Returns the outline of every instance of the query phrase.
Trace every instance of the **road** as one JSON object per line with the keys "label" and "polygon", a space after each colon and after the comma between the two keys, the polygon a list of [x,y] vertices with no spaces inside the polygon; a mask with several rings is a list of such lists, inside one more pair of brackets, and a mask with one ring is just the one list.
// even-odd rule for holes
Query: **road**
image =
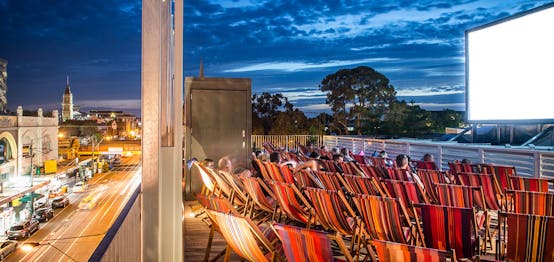
{"label": "road", "polygon": [[[56,210],[55,217],[48,222],[41,223],[41,229],[27,239],[19,240],[20,247],[24,242],[36,242],[40,243],[32,251],[26,252],[20,248],[7,257],[6,261],[87,261],[94,251],[106,232],[116,219],[129,198],[140,182],[140,156],[134,156],[129,158],[123,158],[121,165],[115,167],[109,172],[102,174],[98,174],[90,181],[88,190],[83,193],[69,193],[68,197],[71,204],[65,208]],[[91,210],[79,210],[78,205],[81,199],[93,192],[101,195],[96,207]]]}

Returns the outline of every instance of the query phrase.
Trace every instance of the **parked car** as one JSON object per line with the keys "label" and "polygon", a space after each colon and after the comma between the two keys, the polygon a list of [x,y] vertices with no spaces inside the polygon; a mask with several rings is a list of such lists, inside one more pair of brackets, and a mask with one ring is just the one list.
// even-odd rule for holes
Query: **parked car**
{"label": "parked car", "polygon": [[73,186],[72,191],[74,193],[80,193],[84,192],[88,189],[88,185],[81,181],[79,182],[78,182]]}
{"label": "parked car", "polygon": [[120,165],[121,163],[121,158],[117,157],[113,159],[112,162],[113,165]]}
{"label": "parked car", "polygon": [[17,242],[15,241],[7,240],[9,241],[4,241],[0,242],[0,261],[3,261],[5,257],[6,257],[11,253],[17,248]]}
{"label": "parked car", "polygon": [[52,200],[52,205],[51,203],[52,209],[59,208],[63,208],[69,205],[69,199],[65,196],[58,196]]}
{"label": "parked car", "polygon": [[7,238],[11,240],[12,239],[18,239],[26,237],[28,237],[38,230],[39,228],[39,222],[35,220],[27,220],[19,223],[10,227],[10,229],[6,231]]}
{"label": "parked car", "polygon": [[44,208],[36,209],[35,213],[32,218],[40,222],[45,222],[53,218],[54,214],[53,210],[51,208],[47,207]]}

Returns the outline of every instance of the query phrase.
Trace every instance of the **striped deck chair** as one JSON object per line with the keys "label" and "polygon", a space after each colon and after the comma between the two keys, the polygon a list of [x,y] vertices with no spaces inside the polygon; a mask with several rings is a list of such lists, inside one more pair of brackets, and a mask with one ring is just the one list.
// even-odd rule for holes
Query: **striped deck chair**
{"label": "striped deck chair", "polygon": [[408,181],[392,180],[382,180],[383,185],[386,192],[388,196],[394,198],[398,198],[405,209],[410,218],[415,218],[412,207],[412,204],[426,204],[430,203],[428,199],[422,192],[415,182]]}
{"label": "striped deck chair", "polygon": [[365,156],[357,155],[352,155],[352,157],[356,162],[360,164],[365,164],[363,165],[367,164],[365,160]]}
{"label": "striped deck chair", "polygon": [[283,176],[279,167],[276,163],[270,162],[264,162],[264,166],[265,165],[268,172],[269,178],[269,180],[280,182],[286,182]]}
{"label": "striped deck chair", "polygon": [[202,165],[197,162],[194,162],[192,166],[196,167],[200,174],[205,190],[202,190],[202,192],[207,194],[210,195],[214,193],[216,189],[216,183],[210,172],[206,167]]}
{"label": "striped deck chair", "polygon": [[274,261],[280,258],[280,255],[277,247],[270,241],[272,231],[270,227],[263,228],[258,226],[248,219],[248,218],[231,214],[227,214],[211,210],[208,210],[210,217],[219,228],[221,233],[226,241],[228,246],[225,258],[225,261],[229,261],[230,250],[232,250],[241,257],[250,261]]}
{"label": "striped deck chair", "polygon": [[369,239],[376,239],[389,241],[408,244],[410,242],[415,242],[416,238],[412,237],[410,227],[411,225],[406,211],[397,198],[391,198],[366,195],[358,195],[352,198],[355,205],[362,219],[364,232]]}
{"label": "striped deck chair", "polygon": [[237,199],[239,204],[242,204],[247,205],[247,203],[249,199],[247,195],[245,194],[246,192],[243,184],[239,177],[226,172],[218,172],[221,176],[225,177],[227,182],[230,187],[231,185],[232,192],[230,198],[229,198],[232,202],[237,203]]}
{"label": "striped deck chair", "polygon": [[262,174],[263,179],[268,180],[272,180],[272,178],[269,173],[266,166],[263,161],[262,161],[259,159],[255,159],[252,161],[254,161],[260,170],[261,176]]}
{"label": "striped deck chair", "polygon": [[295,183],[294,184],[298,187],[296,188],[302,189],[307,187],[311,187],[324,188],[324,186],[321,181],[314,177],[312,172],[307,170],[299,170],[293,175],[295,179]]}
{"label": "striped deck chair", "polygon": [[499,216],[501,223],[499,248],[500,254],[500,259],[510,261],[554,261],[554,227],[554,217],[550,216],[541,216],[525,214],[505,213],[500,213]]}
{"label": "striped deck chair", "polygon": [[376,178],[372,177],[364,177],[358,176],[345,175],[337,177],[341,180],[342,184],[344,185],[348,192],[356,194],[370,195],[383,196],[387,196],[380,183]]}
{"label": "striped deck chair", "polygon": [[342,252],[348,262],[355,261],[350,254],[346,246],[341,240],[329,235],[325,232],[309,229],[301,228],[289,225],[279,224],[273,224],[272,226],[276,232],[283,246],[286,260],[292,262],[319,261],[335,261],[331,244],[331,240],[335,240]]}
{"label": "striped deck chair", "polygon": [[272,215],[272,219],[274,218],[277,210],[276,205],[275,196],[269,187],[258,177],[244,177],[242,179],[244,187],[246,191],[251,200],[251,205],[248,210],[248,215],[252,216],[254,210],[258,210]]}
{"label": "striped deck chair", "polygon": [[324,169],[329,172],[337,172],[337,169],[333,160],[322,160],[321,162]]}
{"label": "striped deck chair", "polygon": [[457,261],[454,250],[447,251],[404,244],[378,240],[372,240],[371,243],[375,248],[379,261],[411,262],[417,262],[421,261],[432,262],[436,262]]}
{"label": "striped deck chair", "polygon": [[426,193],[430,199],[430,200],[434,201],[438,201],[437,196],[437,194],[434,185],[437,184],[448,184],[447,179],[446,172],[433,170],[421,169],[417,171],[418,176],[421,180],[424,187]]}
{"label": "striped deck chair", "polygon": [[354,174],[354,172],[351,165],[350,166],[350,162],[337,162],[341,169],[343,174],[355,175]]}
{"label": "striped deck chair", "polygon": [[385,167],[387,168],[383,168],[386,172],[386,179],[395,180],[410,181],[409,174],[410,171],[405,169],[395,168]]}
{"label": "striped deck chair", "polygon": [[277,165],[279,168],[281,172],[283,178],[285,182],[289,183],[293,183],[295,182],[291,168],[287,165]]}
{"label": "striped deck chair", "polygon": [[321,189],[336,190],[334,191],[342,190],[341,185],[341,183],[338,177],[339,175],[338,173],[334,172],[317,171],[312,173],[312,174],[316,179],[320,181],[323,186],[323,188]]}
{"label": "striped deck chair", "polygon": [[530,191],[535,192],[549,192],[549,183],[553,180],[549,179],[539,178],[535,178],[516,176],[511,176],[510,179],[512,185],[514,190]]}
{"label": "striped deck chair", "polygon": [[453,175],[455,175],[459,173],[478,173],[479,171],[476,165],[466,164],[458,162],[449,162],[448,164],[450,171]]}
{"label": "striped deck chair", "polygon": [[420,169],[435,170],[439,170],[439,169],[435,162],[431,161],[414,161],[416,162],[416,166],[418,170]]}
{"label": "striped deck chair", "polygon": [[529,214],[547,216],[554,216],[554,193],[535,192],[527,191],[511,190],[507,190],[506,194],[507,202],[507,208],[508,212],[525,214]]}
{"label": "striped deck chair", "polygon": [[313,209],[309,203],[302,194],[296,187],[294,184],[284,183],[273,181],[272,180],[271,184],[277,201],[279,206],[280,211],[285,214],[288,218],[306,225],[309,228],[313,224],[314,220],[314,213]]}
{"label": "striped deck chair", "polygon": [[511,166],[505,166],[485,164],[480,164],[482,165],[479,165],[481,171],[479,172],[487,174],[493,174],[496,178],[499,184],[502,191],[506,189],[515,189],[511,187],[510,177],[513,176],[517,176],[515,167]]}
{"label": "striped deck chair", "polygon": [[479,242],[477,232],[476,224],[474,220],[474,210],[470,208],[462,208],[446,206],[425,204],[414,205],[414,207],[421,209],[421,219],[423,226],[423,230],[426,246],[442,250],[449,250],[454,249],[457,256],[463,258],[472,258],[479,253]]}
{"label": "striped deck chair", "polygon": [[359,164],[359,167],[363,173],[363,176],[368,177],[372,177],[377,178],[381,177],[379,171],[373,166],[368,165],[364,164]]}
{"label": "striped deck chair", "polygon": [[[494,175],[490,174],[462,173],[457,174],[457,178],[461,185],[479,187],[479,185],[482,189],[482,193],[485,200],[486,205],[487,209],[496,210],[500,210],[501,206],[501,200],[503,196],[500,190],[500,186],[498,184]],[[478,199],[480,196],[474,194],[474,199]]]}

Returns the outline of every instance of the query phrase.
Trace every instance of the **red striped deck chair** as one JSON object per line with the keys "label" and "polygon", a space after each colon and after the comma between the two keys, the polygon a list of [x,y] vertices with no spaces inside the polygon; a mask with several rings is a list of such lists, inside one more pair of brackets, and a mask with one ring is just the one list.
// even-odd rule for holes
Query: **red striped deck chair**
{"label": "red striped deck chair", "polygon": [[338,172],[338,171],[333,160],[323,160],[321,161],[325,170],[329,172]]}
{"label": "red striped deck chair", "polygon": [[438,205],[421,204],[413,206],[421,210],[421,219],[423,226],[423,231],[425,238],[425,242],[426,246],[442,250],[449,250],[454,249],[457,256],[463,258],[472,258],[476,255],[478,255],[479,243],[476,226],[474,219],[474,210],[470,208],[462,208]]}
{"label": "red striped deck chair", "polygon": [[265,165],[268,172],[268,174],[270,178],[269,180],[271,180],[279,182],[286,182],[283,176],[279,167],[276,163],[270,162],[264,162],[264,166]]}
{"label": "red striped deck chair", "polygon": [[218,172],[221,176],[225,177],[228,184],[231,188],[232,190],[231,195],[229,198],[231,202],[240,204],[244,204],[246,205],[248,201],[249,200],[243,185],[242,182],[238,176],[230,174],[226,172]]}
{"label": "red striped deck chair", "polygon": [[343,174],[345,174],[354,175],[354,171],[352,169],[350,162],[337,162],[341,169]]}
{"label": "red striped deck chair", "polygon": [[437,201],[437,196],[434,184],[447,184],[446,172],[439,171],[433,170],[421,169],[417,171],[418,177],[420,178],[423,185],[426,193],[430,199],[430,200]]}
{"label": "red striped deck chair", "polygon": [[507,190],[506,194],[508,211],[514,213],[529,214],[547,216],[554,216],[554,193],[535,192],[527,191],[511,190]]}
{"label": "red striped deck chair", "polygon": [[248,212],[251,216],[254,209],[259,210],[266,212],[274,217],[276,210],[276,205],[275,196],[266,184],[258,177],[246,177],[242,179],[246,192],[252,201],[251,202],[252,204]]}
{"label": "red striped deck chair", "polygon": [[378,240],[372,240],[371,242],[375,248],[379,261],[411,262],[417,262],[421,261],[432,262],[436,262],[457,261],[454,250],[447,251],[404,244]]}
{"label": "red striped deck chair", "polygon": [[289,183],[293,183],[295,182],[291,168],[287,165],[278,165],[280,169],[282,176],[285,182]]}
{"label": "red striped deck chair", "polygon": [[259,168],[263,179],[268,180],[272,180],[272,178],[269,173],[266,166],[263,161],[262,161],[259,159],[254,159],[254,160],[256,164]]}
{"label": "red striped deck chair", "polygon": [[506,189],[514,189],[511,187],[510,178],[512,176],[517,176],[515,167],[511,166],[503,166],[486,164],[482,164],[480,165],[481,173],[489,174],[493,174],[496,178],[499,184],[502,191]]}
{"label": "red striped deck chair", "polygon": [[516,176],[511,176],[510,179],[514,190],[530,191],[537,192],[549,192],[549,183],[553,180],[549,179],[539,178],[535,178]]}
{"label": "red striped deck chair", "polygon": [[500,243],[501,247],[499,248],[501,259],[509,261],[554,261],[554,217],[550,216],[541,216],[525,214],[505,213],[500,213],[499,218],[501,222],[500,237]]}
{"label": "red striped deck chair", "polygon": [[372,177],[377,178],[381,177],[378,170],[373,166],[363,164],[359,164],[359,166],[365,177]]}
{"label": "red striped deck chair", "polygon": [[382,180],[382,182],[385,186],[384,187],[388,196],[394,198],[399,198],[400,202],[404,207],[408,214],[410,218],[415,218],[415,215],[413,213],[412,204],[430,203],[426,196],[423,194],[415,182],[408,181],[392,180]]}
{"label": "red striped deck chair", "polygon": [[365,160],[365,156],[357,155],[352,155],[352,157],[356,162],[360,164],[365,164],[363,165],[367,164]]}
{"label": "red striped deck chair", "polygon": [[380,183],[376,178],[372,177],[364,177],[358,176],[344,175],[342,176],[338,176],[339,179],[345,187],[347,191],[355,194],[373,195],[380,196],[387,196]]}
{"label": "red striped deck chair", "polygon": [[338,190],[342,190],[340,181],[338,177],[339,175],[338,173],[334,172],[317,171],[312,173],[312,175],[320,181],[323,186],[323,189],[333,190],[338,191]]}
{"label": "red striped deck chair", "polygon": [[355,219],[356,215],[354,211],[349,205],[343,192],[341,191],[337,191],[314,188],[306,188],[305,192],[309,200],[310,200],[315,211],[316,216],[321,225],[327,230],[331,230],[347,236],[355,235],[357,224]]}
{"label": "red striped deck chair", "polygon": [[318,179],[314,177],[312,172],[304,169],[305,170],[300,170],[298,171],[294,174],[295,182],[294,184],[298,187],[296,188],[302,189],[307,187],[311,187],[324,188],[324,185]]}
{"label": "red striped deck chair", "polygon": [[459,162],[449,162],[448,164],[450,171],[453,175],[455,175],[459,173],[477,173],[478,171],[477,167],[474,165],[461,163]]}
{"label": "red striped deck chair", "polygon": [[[462,173],[457,174],[457,178],[461,185],[481,187],[483,196],[487,207],[487,209],[498,210],[502,207],[500,201],[503,197],[498,184],[495,177],[491,174]],[[478,199],[479,196],[474,195],[474,199]]]}
{"label": "red striped deck chair", "polygon": [[414,240],[415,238],[411,237],[410,223],[406,211],[397,198],[391,198],[366,195],[358,195],[352,198],[359,213],[362,219],[364,231],[367,235],[369,239],[376,239],[408,244],[408,240]]}
{"label": "red striped deck chair", "polygon": [[386,168],[382,168],[382,170],[386,171],[386,176],[383,176],[383,178],[393,180],[395,180],[410,181],[409,176],[409,170],[397,168],[385,167]]}
{"label": "red striped deck chair", "polygon": [[250,261],[274,261],[279,259],[280,255],[277,247],[270,241],[272,231],[270,227],[263,228],[258,226],[248,219],[248,218],[231,214],[227,214],[211,210],[207,210],[212,220],[216,223],[228,246],[225,261],[228,261],[231,249],[241,257]]}
{"label": "red striped deck chair", "polygon": [[416,161],[415,160],[417,169],[437,170],[439,170],[439,169],[435,162],[431,161]]}
{"label": "red striped deck chair", "polygon": [[370,157],[372,165],[378,167],[385,167],[389,166],[387,164],[388,161],[394,163],[395,165],[395,161],[392,160],[388,158],[376,157]]}
{"label": "red striped deck chair", "polygon": [[348,262],[354,261],[347,248],[341,240],[329,235],[325,232],[309,229],[301,228],[293,226],[281,224],[272,224],[273,227],[281,241],[287,261],[294,262],[319,261],[335,261],[331,244],[331,240],[336,240],[339,247]]}
{"label": "red striped deck chair", "polygon": [[314,221],[313,209],[309,203],[297,188],[294,184],[284,183],[273,181],[272,184],[273,190],[280,209],[289,219],[305,224],[309,228]]}

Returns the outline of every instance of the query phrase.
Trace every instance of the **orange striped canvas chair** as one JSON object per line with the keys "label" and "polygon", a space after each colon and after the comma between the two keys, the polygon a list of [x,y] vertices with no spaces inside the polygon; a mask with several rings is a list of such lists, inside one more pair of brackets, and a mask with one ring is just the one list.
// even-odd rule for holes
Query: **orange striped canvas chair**
{"label": "orange striped canvas chair", "polygon": [[439,170],[438,167],[435,162],[431,161],[414,161],[416,162],[416,166],[418,170],[420,169],[435,170]]}
{"label": "orange striped canvas chair", "polygon": [[262,176],[264,180],[272,180],[272,178],[269,173],[266,166],[263,161],[262,161],[259,159],[254,159],[255,162],[258,167],[259,167],[261,175]]}
{"label": "orange striped canvas chair", "polygon": [[398,198],[405,209],[410,218],[415,218],[412,207],[412,204],[426,203],[430,203],[426,196],[420,190],[415,182],[408,181],[392,180],[382,180],[385,189],[388,196],[394,198]]}
{"label": "orange striped canvas chair", "polygon": [[447,251],[404,244],[378,240],[372,240],[371,243],[375,248],[379,261],[411,262],[417,262],[421,261],[432,262],[436,262],[457,261],[454,250]]}
{"label": "orange striped canvas chair", "polygon": [[479,172],[479,171],[476,165],[466,164],[458,162],[449,162],[448,164],[450,171],[453,175],[455,175],[459,173],[475,173]]}
{"label": "orange striped canvas chair", "polygon": [[395,168],[386,167],[386,168],[382,169],[386,171],[386,176],[385,176],[382,178],[393,180],[395,180],[410,181],[409,174],[410,171],[405,169]]}
{"label": "orange striped canvas chair", "polygon": [[248,209],[248,214],[251,215],[256,210],[267,213],[267,214],[271,214],[273,219],[275,217],[276,209],[276,205],[275,196],[269,187],[258,177],[244,177],[242,179],[244,187],[251,201],[250,200],[251,205]]}
{"label": "orange striped canvas chair", "polygon": [[329,172],[336,172],[338,171],[333,160],[322,160],[321,162],[324,169]]}
{"label": "orange striped canvas chair", "polygon": [[493,174],[497,180],[502,191],[506,189],[512,189],[510,181],[510,177],[515,176],[517,175],[515,167],[511,166],[505,166],[487,164],[483,164],[479,165],[482,173],[489,174]]}
{"label": "orange striped canvas chair", "polygon": [[387,196],[380,183],[376,178],[372,177],[366,177],[347,175],[339,176],[338,177],[341,181],[343,185],[344,185],[348,192],[355,194],[373,195],[380,196]]}
{"label": "orange striped canvas chair", "polygon": [[[479,187],[481,187],[483,195],[487,209],[496,210],[501,210],[501,202],[500,202],[503,197],[502,193],[494,175],[490,174],[463,173],[462,173],[457,174],[457,178],[461,185]],[[474,199],[478,199],[480,197],[475,194]]]}
{"label": "orange striped canvas chair", "polygon": [[324,186],[321,181],[314,177],[313,172],[303,169],[305,170],[300,170],[295,173],[294,174],[295,182],[294,184],[298,187],[296,188],[302,189],[307,187],[311,187],[324,188]]}
{"label": "orange striped canvas chair", "polygon": [[355,174],[353,169],[351,165],[351,162],[337,162],[341,169],[343,174],[355,175],[353,174]]}
{"label": "orange striped canvas chair", "polygon": [[340,181],[338,177],[340,175],[337,173],[321,171],[317,171],[312,173],[313,176],[319,181],[320,181],[323,186],[323,189],[336,190],[334,191],[341,190],[342,190]]}
{"label": "orange striped canvas chair", "polygon": [[499,231],[500,235],[500,247],[497,249],[501,260],[510,261],[554,261],[554,227],[554,217],[550,216],[541,216],[526,214],[504,213],[500,213],[499,217],[501,224]]}
{"label": "orange striped canvas chair", "polygon": [[281,172],[283,178],[285,182],[290,183],[294,183],[295,181],[293,175],[293,173],[291,169],[288,165],[278,165]]}
{"label": "orange striped canvas chair", "polygon": [[265,227],[260,227],[246,217],[238,216],[231,214],[227,214],[211,210],[207,210],[213,221],[218,227],[228,246],[225,258],[225,261],[229,261],[230,251],[232,250],[241,257],[249,261],[261,261],[259,262],[270,261],[283,260],[280,254],[279,249],[276,245],[271,242],[270,238],[275,238],[273,232],[269,226]]}
{"label": "orange striped canvas chair", "polygon": [[363,176],[368,177],[372,177],[377,178],[381,177],[379,171],[373,166],[363,164],[359,164],[359,167],[362,172],[363,172]]}
{"label": "orange striped canvas chair", "polygon": [[248,201],[248,197],[245,190],[243,185],[242,182],[238,176],[225,172],[217,172],[220,176],[224,177],[228,184],[231,188],[231,194],[229,198],[231,202],[235,203],[239,203],[241,205],[246,205]]}
{"label": "orange striped canvas chair", "polygon": [[264,166],[265,165],[268,172],[269,180],[280,182],[286,182],[283,176],[279,167],[276,163],[270,162],[264,162]]}
{"label": "orange striped canvas chair", "polygon": [[355,261],[342,241],[333,236],[321,231],[297,227],[289,225],[275,223],[272,225],[278,236],[281,241],[285,256],[287,261],[294,262],[317,261],[337,261],[334,257],[333,250],[331,246],[332,240],[336,240],[342,253],[346,259],[349,262]]}
{"label": "orange striped canvas chair", "polygon": [[352,155],[352,157],[356,162],[360,164],[365,164],[363,165],[367,164],[365,160],[365,156],[357,155]]}
{"label": "orange striped canvas chair", "polygon": [[550,179],[539,178],[535,178],[516,176],[511,176],[510,178],[514,190],[518,190],[538,192],[549,192],[549,185],[552,180]]}
{"label": "orange striped canvas chair", "polygon": [[438,205],[424,204],[413,206],[421,210],[421,219],[426,247],[436,248],[442,250],[449,250],[454,249],[457,257],[472,259],[475,255],[479,255],[479,242],[477,232],[476,224],[474,220],[474,210],[470,208],[462,208]]}
{"label": "orange striped canvas chair", "polygon": [[535,192],[529,191],[511,190],[506,191],[507,204],[507,208],[508,212],[525,214],[529,214],[547,216],[554,216],[554,193]]}
{"label": "orange striped canvas chair", "polygon": [[446,172],[439,171],[433,170],[421,169],[417,171],[418,178],[419,177],[420,178],[424,187],[425,191],[428,196],[430,201],[437,201],[437,194],[435,189],[434,184],[447,184],[447,176]]}
{"label": "orange striped canvas chair", "polygon": [[272,186],[280,211],[286,215],[289,219],[305,224],[309,228],[313,223],[315,218],[313,209],[309,203],[302,194],[296,187],[294,184],[277,182],[271,182]]}
{"label": "orange striped canvas chair", "polygon": [[193,165],[199,171],[203,184],[203,188],[202,192],[206,194],[210,195],[214,193],[216,189],[216,185],[215,178],[213,178],[211,173],[210,172],[206,167],[202,165],[197,162],[194,162]]}
{"label": "orange striped canvas chair", "polygon": [[[358,195],[352,198],[355,205],[362,219],[364,231],[368,239],[376,239],[408,244],[410,242],[416,242],[416,238],[412,235],[411,224],[405,210],[397,198],[391,198],[367,195]],[[421,232],[419,229],[417,235]]]}

